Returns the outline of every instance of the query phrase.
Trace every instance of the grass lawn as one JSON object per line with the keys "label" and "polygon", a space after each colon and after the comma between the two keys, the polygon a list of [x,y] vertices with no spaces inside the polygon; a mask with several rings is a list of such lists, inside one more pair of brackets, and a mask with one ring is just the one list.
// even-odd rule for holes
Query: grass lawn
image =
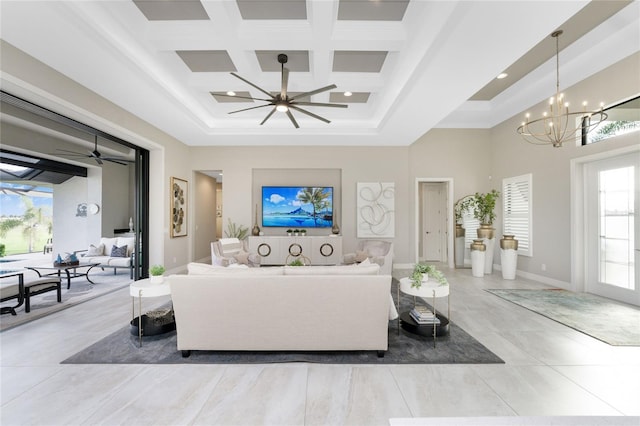
{"label": "grass lawn", "polygon": [[[29,253],[29,237],[23,233],[23,229],[19,228],[14,228],[7,233],[6,237],[1,239],[0,243],[5,244],[6,248],[5,255],[12,255]],[[41,252],[48,238],[50,238],[45,229],[40,229],[36,228],[33,233],[33,252]]]}

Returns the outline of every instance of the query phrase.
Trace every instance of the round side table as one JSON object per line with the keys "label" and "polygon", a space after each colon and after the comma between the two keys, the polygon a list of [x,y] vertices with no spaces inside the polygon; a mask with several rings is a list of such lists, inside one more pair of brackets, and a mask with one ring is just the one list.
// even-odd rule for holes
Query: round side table
{"label": "round side table", "polygon": [[[420,288],[412,287],[410,277],[399,279],[397,299],[399,313],[400,311],[400,294],[401,292],[407,295],[414,296],[414,307],[416,297],[420,297],[425,299],[432,298],[432,307],[433,313],[441,322],[440,326],[442,329],[440,333],[437,332],[438,323],[433,322],[433,328],[434,348],[436,343],[436,335],[446,334],[449,326],[450,314],[450,289],[449,284],[441,285],[437,282],[432,280],[422,283]],[[421,328],[427,327],[424,325],[409,323],[407,320],[412,318],[406,313],[401,316],[398,322],[398,334],[400,331],[400,326],[402,322],[406,323],[408,327],[403,327],[406,331],[415,332]],[[446,317],[436,314],[436,298],[447,297],[448,308]]]}
{"label": "round side table", "polygon": [[[148,278],[136,281],[130,284],[130,294],[132,297],[132,318],[131,325],[133,325],[135,320],[135,299],[138,298],[138,309],[139,313],[138,318],[138,334],[140,348],[142,345],[142,337],[143,333],[142,320],[143,315],[142,312],[142,299],[169,295],[171,294],[170,287],[170,283],[167,277],[165,277],[162,283],[156,283],[152,284]],[[173,326],[175,329],[175,322]]]}

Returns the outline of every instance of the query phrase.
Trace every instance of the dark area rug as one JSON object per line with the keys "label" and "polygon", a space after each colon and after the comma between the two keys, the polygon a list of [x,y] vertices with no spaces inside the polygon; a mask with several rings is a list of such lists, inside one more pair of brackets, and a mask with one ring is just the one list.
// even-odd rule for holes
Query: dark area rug
{"label": "dark area rug", "polygon": [[[504,361],[454,323],[450,323],[450,331],[447,336],[437,337],[435,349],[432,338],[411,334],[401,329],[398,335],[398,320],[389,321],[389,347],[384,357],[378,358],[376,351],[280,351],[192,351],[191,357],[183,358],[177,348],[175,331],[161,335],[144,337],[142,347],[138,345],[138,337],[131,334],[129,326],[124,327],[65,360],[61,363],[72,364],[228,364],[302,362],[336,364],[451,364],[462,363],[473,364],[504,363]],[[410,309],[413,305],[410,297],[401,297],[401,311]],[[396,280],[394,281],[392,294],[396,294],[395,290]]]}
{"label": "dark area rug", "polygon": [[559,289],[534,290],[530,289],[487,289],[488,292],[567,326],[611,345],[618,346],[640,346],[640,308],[602,297],[586,293],[577,293]]}

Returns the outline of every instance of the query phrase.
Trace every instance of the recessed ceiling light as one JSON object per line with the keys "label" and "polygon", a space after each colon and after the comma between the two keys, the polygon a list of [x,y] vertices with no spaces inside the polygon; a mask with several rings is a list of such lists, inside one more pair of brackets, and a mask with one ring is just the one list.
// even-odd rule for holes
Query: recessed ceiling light
{"label": "recessed ceiling light", "polygon": [[348,91],[345,91],[344,94],[345,97],[349,97],[352,96],[352,92]]}
{"label": "recessed ceiling light", "polygon": [[236,96],[236,93],[233,91],[228,91],[225,93],[229,96]]}
{"label": "recessed ceiling light", "polygon": [[503,79],[507,77],[508,75],[509,74],[502,72],[504,73],[500,73],[497,77],[497,79]]}

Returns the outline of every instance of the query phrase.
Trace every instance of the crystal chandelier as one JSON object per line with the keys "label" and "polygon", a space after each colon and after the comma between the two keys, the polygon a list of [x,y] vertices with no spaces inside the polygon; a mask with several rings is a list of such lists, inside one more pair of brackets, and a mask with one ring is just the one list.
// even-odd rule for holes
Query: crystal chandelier
{"label": "crystal chandelier", "polygon": [[556,39],[556,95],[549,100],[549,112],[545,111],[542,117],[530,121],[530,114],[526,113],[526,120],[517,128],[517,132],[528,142],[533,144],[546,145],[550,144],[554,147],[561,147],[564,142],[576,139],[579,135],[588,133],[594,129],[602,122],[607,119],[607,114],[603,112],[602,103],[599,110],[591,111],[586,111],[587,101],[583,102],[583,112],[570,112],[569,103],[565,101],[564,96],[559,89],[559,36],[564,32],[559,29],[550,35]]}

